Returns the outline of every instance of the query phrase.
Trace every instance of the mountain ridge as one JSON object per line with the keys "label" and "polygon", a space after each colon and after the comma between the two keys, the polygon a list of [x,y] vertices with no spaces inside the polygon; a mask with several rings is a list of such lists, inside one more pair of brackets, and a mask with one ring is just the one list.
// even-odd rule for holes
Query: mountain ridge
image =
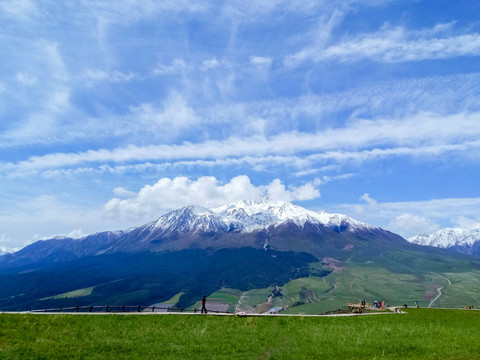
{"label": "mountain ridge", "polygon": [[[456,276],[465,279],[475,279],[480,271],[480,259],[462,254],[454,254],[446,250],[412,244],[398,235],[339,214],[316,213],[293,204],[258,201],[229,204],[224,207],[209,209],[192,205],[172,211],[147,224],[124,231],[95,233],[80,239],[60,238],[36,242],[15,253],[0,257],[0,309],[15,310],[106,304],[127,305],[154,304],[168,300],[176,294],[182,294],[176,306],[185,307],[193,304],[204,296],[226,288],[232,288],[242,292],[258,289],[277,289],[296,279],[308,278],[307,283],[315,283],[322,289],[314,303],[301,305],[301,295],[314,291],[307,285],[297,289],[299,301],[289,295],[275,300],[302,313],[302,306],[313,306],[309,311],[328,310],[367,295],[377,299],[384,296],[399,303],[413,297],[427,301],[436,295],[435,289],[445,285],[445,277]],[[459,304],[475,289],[454,287],[443,303]],[[91,287],[91,294],[70,299],[60,295]],[[270,297],[267,295],[255,305],[264,303]]]}
{"label": "mountain ridge", "polygon": [[445,228],[429,234],[421,234],[407,239],[410,243],[426,246],[436,247],[446,249],[460,253],[470,255],[480,255],[480,229]]}
{"label": "mountain ridge", "polygon": [[[0,256],[0,268],[14,264],[23,265],[40,261],[52,262],[67,261],[83,257],[124,252],[181,250],[187,248],[220,248],[239,247],[270,248],[285,251],[302,251],[316,248],[323,241],[334,247],[348,246],[348,242],[357,236],[394,239],[399,242],[406,241],[398,235],[391,233],[386,230],[358,221],[342,214],[330,214],[323,212],[315,212],[288,202],[272,202],[261,200],[240,201],[211,209],[195,205],[189,205],[169,212],[149,223],[123,231],[107,231],[88,235],[79,239],[60,238],[38,241],[12,254]],[[290,243],[284,240],[289,237]]]}

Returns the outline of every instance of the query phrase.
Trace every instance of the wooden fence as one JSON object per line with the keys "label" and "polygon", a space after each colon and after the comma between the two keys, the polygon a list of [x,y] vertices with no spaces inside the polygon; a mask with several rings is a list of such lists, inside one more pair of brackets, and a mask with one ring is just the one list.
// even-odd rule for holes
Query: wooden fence
{"label": "wooden fence", "polygon": [[[200,312],[202,310],[195,308],[179,308],[173,307],[151,306],[128,306],[124,305],[120,306],[112,306],[108,305],[100,306],[92,306],[61,307],[59,308],[41,309],[31,310],[31,312],[46,312],[73,313],[71,312],[79,313],[77,312],[86,313],[110,313],[153,312],[164,312],[181,313],[185,312],[194,313]],[[212,310],[206,310],[210,313],[224,313],[229,314],[228,310],[226,311]]]}

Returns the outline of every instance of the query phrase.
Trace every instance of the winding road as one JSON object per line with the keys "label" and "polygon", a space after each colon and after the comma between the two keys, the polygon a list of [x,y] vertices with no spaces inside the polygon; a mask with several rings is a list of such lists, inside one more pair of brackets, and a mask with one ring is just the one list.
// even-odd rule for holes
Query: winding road
{"label": "winding road", "polygon": [[[436,300],[438,300],[442,294],[441,289],[442,291],[443,287],[440,287],[436,289],[437,291],[437,296],[431,300],[428,306],[428,308],[431,308],[433,304],[434,304]],[[446,277],[442,275],[434,273],[432,273],[432,274],[443,278],[447,280],[448,284],[451,285],[451,280]]]}

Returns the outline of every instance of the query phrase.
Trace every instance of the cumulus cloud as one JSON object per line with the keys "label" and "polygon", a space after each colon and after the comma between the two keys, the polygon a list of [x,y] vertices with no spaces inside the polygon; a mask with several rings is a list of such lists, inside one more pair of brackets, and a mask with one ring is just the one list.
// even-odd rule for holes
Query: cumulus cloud
{"label": "cumulus cloud", "polygon": [[162,178],[153,185],[146,185],[137,193],[125,199],[115,198],[107,202],[104,206],[105,217],[140,218],[150,219],[164,212],[180,207],[193,204],[211,208],[242,200],[256,199],[262,197],[266,198],[272,201],[284,201],[288,202],[314,199],[320,196],[319,191],[313,183],[307,183],[298,187],[286,186],[278,179],[273,180],[270,184],[256,186],[252,184],[248,176],[242,175],[233,178],[225,184],[214,177],[203,177],[193,180],[186,177]]}

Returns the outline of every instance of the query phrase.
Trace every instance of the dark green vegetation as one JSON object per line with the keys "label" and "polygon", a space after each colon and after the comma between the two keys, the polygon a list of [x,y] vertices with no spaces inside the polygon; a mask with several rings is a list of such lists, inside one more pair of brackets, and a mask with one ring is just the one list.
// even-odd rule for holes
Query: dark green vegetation
{"label": "dark green vegetation", "polygon": [[[205,295],[213,299],[209,302],[218,309],[236,310],[261,313],[276,307],[287,313],[299,313],[316,314],[340,308],[351,302],[382,300],[393,305],[420,303],[422,307],[463,307],[469,305],[480,308],[480,257],[453,254],[444,250],[413,245],[396,235],[377,228],[350,231],[348,227],[321,227],[306,223],[303,227],[288,222],[278,226],[251,233],[231,232],[188,232],[165,238],[154,232],[143,238],[144,227],[129,233],[117,244],[122,251],[85,256],[71,260],[72,252],[67,257],[62,255],[65,250],[57,240],[32,245],[32,249],[25,248],[21,254],[4,257],[0,265],[0,310],[23,310],[97,305],[106,306],[146,306],[174,300],[176,308],[199,307],[198,301]],[[37,248],[41,248],[47,256],[39,259]]]}
{"label": "dark green vegetation", "polygon": [[0,314],[0,359],[6,359],[228,359],[480,359],[480,312],[473,310],[452,310],[410,309],[406,315],[389,314],[354,317],[285,317],[253,318],[176,315],[38,315]]}
{"label": "dark green vegetation", "polygon": [[[311,255],[302,253],[266,251],[249,248],[225,249],[214,251],[196,249],[175,252],[124,254],[109,255],[90,257],[66,263],[59,263],[36,270],[28,268],[9,270],[18,272],[10,274],[6,271],[0,274],[0,310],[23,310],[90,305],[148,305],[167,300],[178,293],[184,292],[177,303],[178,307],[185,307],[193,304],[204,295],[208,295],[223,287],[228,287],[244,290],[267,287],[273,284],[282,285],[294,278],[309,275],[309,264],[317,259]],[[70,297],[75,290],[77,297]]]}
{"label": "dark green vegetation", "polygon": [[[453,256],[449,253],[410,246],[363,243],[356,242],[357,249],[348,250],[342,249],[326,250],[323,258],[318,250],[316,256],[309,254],[248,248],[209,250],[195,249],[172,252],[152,253],[117,254],[88,257],[69,262],[52,264],[37,268],[30,266],[0,271],[0,310],[23,310],[94,305],[141,305],[146,306],[169,300],[174,297],[177,307],[200,307],[198,302],[203,295],[207,295],[231,311],[237,310],[241,311],[266,312],[272,307],[282,307],[286,313],[318,314],[345,306],[349,302],[384,300],[393,305],[420,303],[421,307],[462,307],[467,305],[480,306],[480,261],[477,257]],[[437,298],[439,287],[442,294]]]}

